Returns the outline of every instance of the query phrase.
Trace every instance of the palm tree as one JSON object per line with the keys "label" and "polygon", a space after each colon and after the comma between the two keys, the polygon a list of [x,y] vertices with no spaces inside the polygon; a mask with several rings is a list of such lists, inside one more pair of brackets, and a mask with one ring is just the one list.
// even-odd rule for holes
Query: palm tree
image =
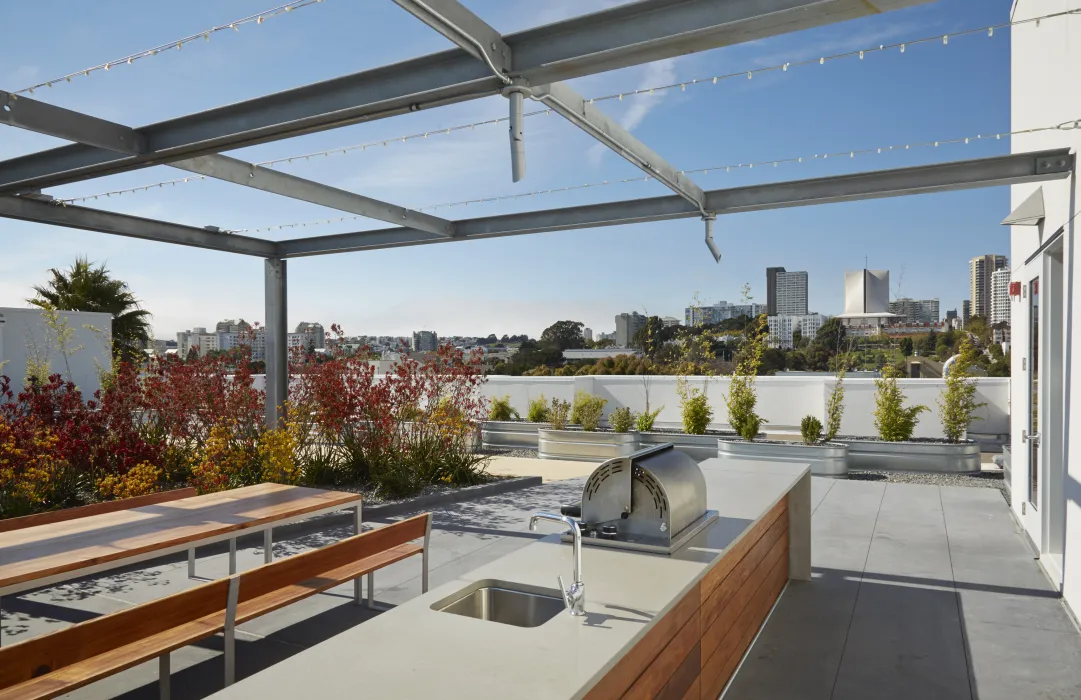
{"label": "palm tree", "polygon": [[150,312],[144,310],[125,282],[112,278],[104,264],[98,265],[92,264],[84,257],[78,257],[69,270],[50,269],[52,278],[46,286],[34,286],[37,297],[28,300],[31,304],[41,307],[50,306],[59,310],[112,313],[112,336],[114,351],[121,359],[131,360],[148,344],[150,335]]}

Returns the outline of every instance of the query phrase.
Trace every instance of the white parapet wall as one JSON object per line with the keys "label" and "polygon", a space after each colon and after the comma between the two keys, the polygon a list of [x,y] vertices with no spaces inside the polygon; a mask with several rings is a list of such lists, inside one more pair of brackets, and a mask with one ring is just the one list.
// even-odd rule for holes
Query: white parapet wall
{"label": "white parapet wall", "polygon": [[[657,427],[679,427],[681,423],[680,402],[676,389],[677,378],[670,376],[624,376],[594,375],[578,377],[528,377],[490,376],[482,391],[489,397],[509,397],[511,405],[524,417],[530,400],[542,395],[549,401],[553,398],[571,401],[576,391],[586,391],[606,399],[605,416],[615,409],[626,405],[636,412],[644,411],[647,388],[651,409],[663,408],[657,419]],[[824,422],[826,401],[836,381],[831,377],[804,377],[758,377],[755,382],[758,398],[757,413],[770,422],[763,428],[768,432],[797,432],[803,416],[812,415]],[[1009,378],[979,378],[977,401],[987,404],[976,411],[980,419],[970,428],[974,433],[1009,434]],[[876,434],[873,421],[875,386],[873,379],[846,379],[845,384],[845,409],[842,427],[843,434],[872,436]],[[909,400],[906,405],[923,404],[932,410],[921,415],[914,437],[943,437],[937,400],[946,385],[942,379],[902,379],[897,381]],[[724,398],[729,389],[730,377],[688,377],[688,386],[705,389],[714,411],[713,429],[729,429]]]}
{"label": "white parapet wall", "polygon": [[88,399],[100,388],[100,371],[110,367],[112,315],[107,313],[58,311],[58,321],[70,331],[70,338],[66,344],[66,352],[62,350],[55,330],[49,328],[39,309],[0,308],[0,374],[8,376],[16,393],[23,388],[27,372],[27,361],[33,357],[48,361],[50,373],[61,374],[66,380],[70,379]]}

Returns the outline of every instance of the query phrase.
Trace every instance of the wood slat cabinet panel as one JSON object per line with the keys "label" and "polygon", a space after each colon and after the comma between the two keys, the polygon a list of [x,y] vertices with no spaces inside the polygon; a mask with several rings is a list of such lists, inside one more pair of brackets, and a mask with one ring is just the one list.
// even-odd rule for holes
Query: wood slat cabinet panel
{"label": "wood slat cabinet panel", "polygon": [[678,700],[684,699],[703,700],[717,698],[757,633],[788,578],[789,526],[787,499],[782,499],[706,573],[701,582],[692,588],[586,695],[587,700],[631,699]]}

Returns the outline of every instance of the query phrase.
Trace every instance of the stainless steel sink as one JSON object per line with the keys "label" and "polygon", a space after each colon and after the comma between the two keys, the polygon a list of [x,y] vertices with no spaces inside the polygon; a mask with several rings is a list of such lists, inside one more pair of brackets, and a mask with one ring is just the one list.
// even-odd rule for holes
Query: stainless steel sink
{"label": "stainless steel sink", "polygon": [[537,627],[565,611],[564,601],[555,590],[490,579],[477,582],[458,592],[439,601],[431,606],[433,610],[526,628]]}

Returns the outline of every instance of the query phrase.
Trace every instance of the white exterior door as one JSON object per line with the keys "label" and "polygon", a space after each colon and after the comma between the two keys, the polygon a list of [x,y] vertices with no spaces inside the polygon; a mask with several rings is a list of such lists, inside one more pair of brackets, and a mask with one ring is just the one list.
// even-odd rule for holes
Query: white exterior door
{"label": "white exterior door", "polygon": [[1028,332],[1027,345],[1024,349],[1022,365],[1026,390],[1023,401],[1025,420],[1022,432],[1023,454],[1018,455],[1024,482],[1022,520],[1038,548],[1041,532],[1042,480],[1041,415],[1042,383],[1040,379],[1040,352],[1043,345],[1041,335],[1040,276],[1038,263],[1023,266],[1021,279],[1023,318],[1018,320],[1026,324]]}

